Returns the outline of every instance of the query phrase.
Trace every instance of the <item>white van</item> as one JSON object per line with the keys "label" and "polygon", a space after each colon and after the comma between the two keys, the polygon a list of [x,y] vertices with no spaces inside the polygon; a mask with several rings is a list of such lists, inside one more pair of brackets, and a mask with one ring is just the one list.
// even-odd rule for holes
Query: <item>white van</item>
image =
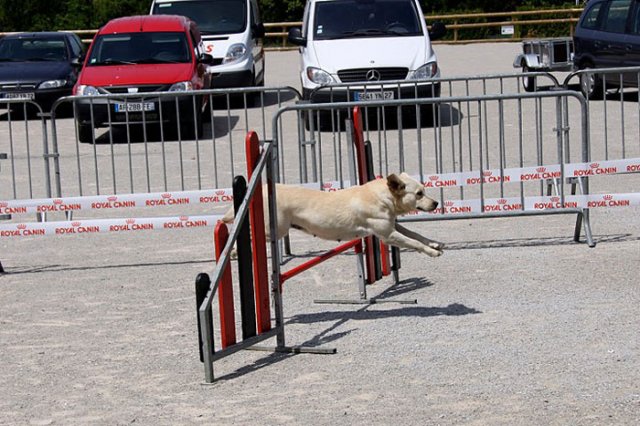
{"label": "white van", "polygon": [[[436,57],[430,41],[443,36],[446,30],[443,24],[434,22],[430,33],[418,0],[308,0],[304,12],[302,28],[292,28],[289,33],[289,42],[300,46],[301,58],[300,74],[304,97],[318,102],[343,100],[411,98],[420,97],[437,97],[440,93],[439,83],[435,84],[423,81],[441,76]],[[392,85],[388,90],[360,91],[347,90],[341,83],[355,83],[359,82],[376,83],[392,80],[407,80],[407,85]],[[329,91],[313,91],[321,87],[339,85]],[[351,99],[345,99],[347,92]]]}
{"label": "white van", "polygon": [[155,14],[185,15],[197,23],[201,33],[205,52],[213,56],[214,62],[207,70],[212,76],[211,84],[212,88],[224,88],[258,86],[264,86],[265,66],[265,57],[262,39],[265,33],[264,25],[261,20],[257,0],[153,0],[150,13]]}

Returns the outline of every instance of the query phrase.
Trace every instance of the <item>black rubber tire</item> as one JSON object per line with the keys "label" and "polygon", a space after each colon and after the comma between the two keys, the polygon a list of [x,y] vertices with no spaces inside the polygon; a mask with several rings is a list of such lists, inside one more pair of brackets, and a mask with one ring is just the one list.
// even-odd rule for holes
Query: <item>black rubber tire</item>
{"label": "black rubber tire", "polygon": [[84,143],[93,143],[93,129],[91,125],[89,124],[84,124],[78,123],[78,138],[79,142]]}
{"label": "black rubber tire", "polygon": [[[600,100],[604,98],[604,85],[601,77],[596,74],[591,73],[589,74],[580,74],[580,88],[582,93],[587,100]],[[580,69],[583,70],[587,70],[592,67],[586,66]]]}

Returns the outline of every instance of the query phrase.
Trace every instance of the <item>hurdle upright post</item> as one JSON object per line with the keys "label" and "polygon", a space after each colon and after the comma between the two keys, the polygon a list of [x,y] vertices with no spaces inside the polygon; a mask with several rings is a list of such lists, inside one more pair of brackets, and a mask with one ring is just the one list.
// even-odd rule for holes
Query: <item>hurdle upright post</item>
{"label": "hurdle upright post", "polygon": [[[267,261],[263,195],[262,184],[262,179],[258,175],[257,185],[249,209],[249,214],[251,229],[251,238],[253,258],[253,274],[255,281],[255,301],[257,321],[257,329],[258,335],[271,329],[269,290]],[[260,142],[256,133],[252,131],[247,134],[245,142],[248,178],[251,179],[260,156]]]}
{"label": "hurdle upright post", "polygon": [[[240,226],[237,242],[237,253],[238,271],[240,287],[240,294],[242,325],[242,337],[245,339],[256,335],[256,323],[254,293],[250,229],[249,216],[245,216],[244,220],[235,226]],[[246,180],[241,176],[235,176],[233,183],[234,208],[237,215],[247,192],[247,187]]]}

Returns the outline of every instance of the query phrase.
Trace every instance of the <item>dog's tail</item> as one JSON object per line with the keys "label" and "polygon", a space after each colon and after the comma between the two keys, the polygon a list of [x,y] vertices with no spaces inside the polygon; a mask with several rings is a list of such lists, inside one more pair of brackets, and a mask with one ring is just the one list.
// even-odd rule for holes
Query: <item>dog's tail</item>
{"label": "dog's tail", "polygon": [[235,216],[234,208],[232,207],[230,208],[229,208],[221,219],[223,223],[229,224],[233,223]]}

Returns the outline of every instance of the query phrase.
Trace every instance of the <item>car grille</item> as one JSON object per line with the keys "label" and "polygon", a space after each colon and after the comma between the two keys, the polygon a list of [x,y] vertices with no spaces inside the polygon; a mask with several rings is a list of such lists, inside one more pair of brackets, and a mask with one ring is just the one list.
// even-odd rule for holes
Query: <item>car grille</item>
{"label": "car grille", "polygon": [[7,83],[5,84],[0,84],[0,90],[33,90],[37,87],[35,83]]}
{"label": "car grille", "polygon": [[[347,69],[338,71],[338,76],[342,82],[348,83],[351,82],[379,81],[400,80],[406,79],[408,72],[408,68],[362,68],[358,69]],[[369,78],[371,74],[375,74],[375,72],[379,73],[379,79],[375,78],[373,80]]]}
{"label": "car grille", "polygon": [[[132,93],[130,94],[141,93],[160,92],[167,91],[170,86],[168,85],[145,85],[143,86],[138,86],[134,87],[130,86],[107,87],[103,87],[99,89],[102,93],[107,94],[125,94]],[[137,89],[137,92],[130,92],[129,89]]]}

